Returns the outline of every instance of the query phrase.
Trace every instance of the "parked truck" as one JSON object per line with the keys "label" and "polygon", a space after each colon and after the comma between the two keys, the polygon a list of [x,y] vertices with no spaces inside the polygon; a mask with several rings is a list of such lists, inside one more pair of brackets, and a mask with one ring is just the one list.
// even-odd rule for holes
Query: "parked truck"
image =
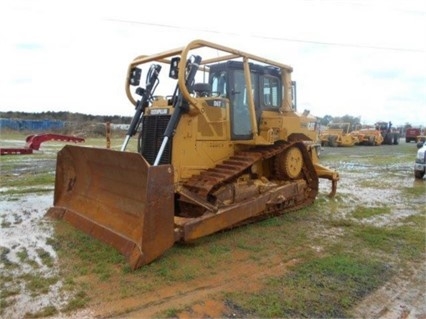
{"label": "parked truck", "polygon": [[407,128],[405,132],[405,137],[406,143],[414,142],[418,142],[418,136],[422,135],[421,134],[421,129],[419,128]]}

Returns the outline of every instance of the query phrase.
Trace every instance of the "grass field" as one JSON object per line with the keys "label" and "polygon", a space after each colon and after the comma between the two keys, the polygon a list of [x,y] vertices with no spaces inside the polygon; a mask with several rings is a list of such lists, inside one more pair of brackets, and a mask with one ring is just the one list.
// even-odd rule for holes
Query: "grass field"
{"label": "grass field", "polygon": [[[0,190],[2,204],[0,214],[1,230],[0,259],[1,315],[9,318],[62,316],[115,317],[245,317],[371,317],[358,306],[369,296],[401,276],[410,281],[416,269],[425,269],[426,210],[424,197],[426,188],[425,180],[415,180],[412,172],[416,148],[414,144],[401,143],[393,146],[338,148],[325,148],[321,156],[322,164],[338,170],[341,177],[336,198],[328,199],[329,181],[321,181],[320,193],[313,205],[302,210],[206,237],[191,244],[176,245],[156,261],[135,271],[130,270],[124,258],[113,249],[62,222],[52,221],[43,217],[53,198],[56,153],[64,144],[48,141],[37,154],[18,156],[2,156]],[[25,137],[17,135],[1,136],[1,146],[15,143]],[[84,145],[106,147],[105,139],[87,139]],[[112,148],[119,149],[122,137],[112,139]],[[422,314],[422,309],[412,309],[412,314]]]}

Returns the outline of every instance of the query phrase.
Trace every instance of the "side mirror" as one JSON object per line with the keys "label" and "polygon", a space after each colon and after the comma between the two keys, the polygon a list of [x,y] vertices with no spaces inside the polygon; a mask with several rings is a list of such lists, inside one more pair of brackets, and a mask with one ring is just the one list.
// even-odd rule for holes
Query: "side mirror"
{"label": "side mirror", "polygon": [[180,57],[175,57],[171,59],[169,75],[169,77],[173,79],[177,79],[178,77],[178,68],[180,60]]}
{"label": "side mirror", "polygon": [[135,86],[139,86],[140,85],[140,81],[142,72],[143,71],[139,68],[136,67],[132,69],[131,74],[129,80],[129,85]]}

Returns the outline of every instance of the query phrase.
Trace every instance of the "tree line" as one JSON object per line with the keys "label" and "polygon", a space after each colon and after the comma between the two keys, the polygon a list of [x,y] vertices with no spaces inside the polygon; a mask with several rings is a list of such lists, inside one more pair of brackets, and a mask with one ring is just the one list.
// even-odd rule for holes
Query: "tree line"
{"label": "tree line", "polygon": [[131,120],[131,117],[120,116],[116,115],[111,116],[107,115],[95,115],[79,113],[75,113],[63,111],[56,112],[50,111],[37,113],[25,112],[7,111],[9,112],[0,112],[0,118],[10,119],[33,120],[58,120],[68,122],[90,122],[105,123],[109,122],[113,124],[129,124]]}
{"label": "tree line", "polygon": [[[69,122],[83,123],[84,122],[100,123],[125,124],[129,124],[132,118],[130,117],[115,115],[111,116],[105,115],[95,115],[62,111],[56,112],[50,111],[37,113],[9,111],[7,112],[0,112],[0,118],[30,120],[59,120]],[[326,126],[332,123],[350,123],[350,130],[353,130],[361,125],[361,118],[349,115],[345,115],[340,117],[334,117],[329,114],[319,118],[320,125]],[[406,123],[402,128],[404,132],[408,128],[412,127],[410,123]]]}

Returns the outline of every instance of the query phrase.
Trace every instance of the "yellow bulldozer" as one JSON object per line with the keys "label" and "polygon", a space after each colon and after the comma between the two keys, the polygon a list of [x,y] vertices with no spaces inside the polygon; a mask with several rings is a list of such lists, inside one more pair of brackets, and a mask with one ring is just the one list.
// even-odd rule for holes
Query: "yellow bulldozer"
{"label": "yellow bulldozer", "polygon": [[[58,152],[53,206],[47,212],[47,216],[66,220],[77,228],[115,247],[126,257],[133,270],[158,258],[177,242],[189,242],[216,232],[305,207],[313,203],[319,191],[319,178],[331,180],[331,197],[335,194],[339,173],[319,164],[315,138],[315,124],[311,117],[298,113],[295,104],[295,86],[291,79],[292,67],[251,54],[203,40],[194,40],[183,47],[154,54],[138,56],[129,64],[125,87],[128,98],[135,107],[135,113],[120,150],[68,145]],[[127,150],[129,139],[135,136],[138,150]],[[154,94],[160,83],[164,84],[162,94]],[[142,69],[147,70],[145,85],[141,80]]]}

